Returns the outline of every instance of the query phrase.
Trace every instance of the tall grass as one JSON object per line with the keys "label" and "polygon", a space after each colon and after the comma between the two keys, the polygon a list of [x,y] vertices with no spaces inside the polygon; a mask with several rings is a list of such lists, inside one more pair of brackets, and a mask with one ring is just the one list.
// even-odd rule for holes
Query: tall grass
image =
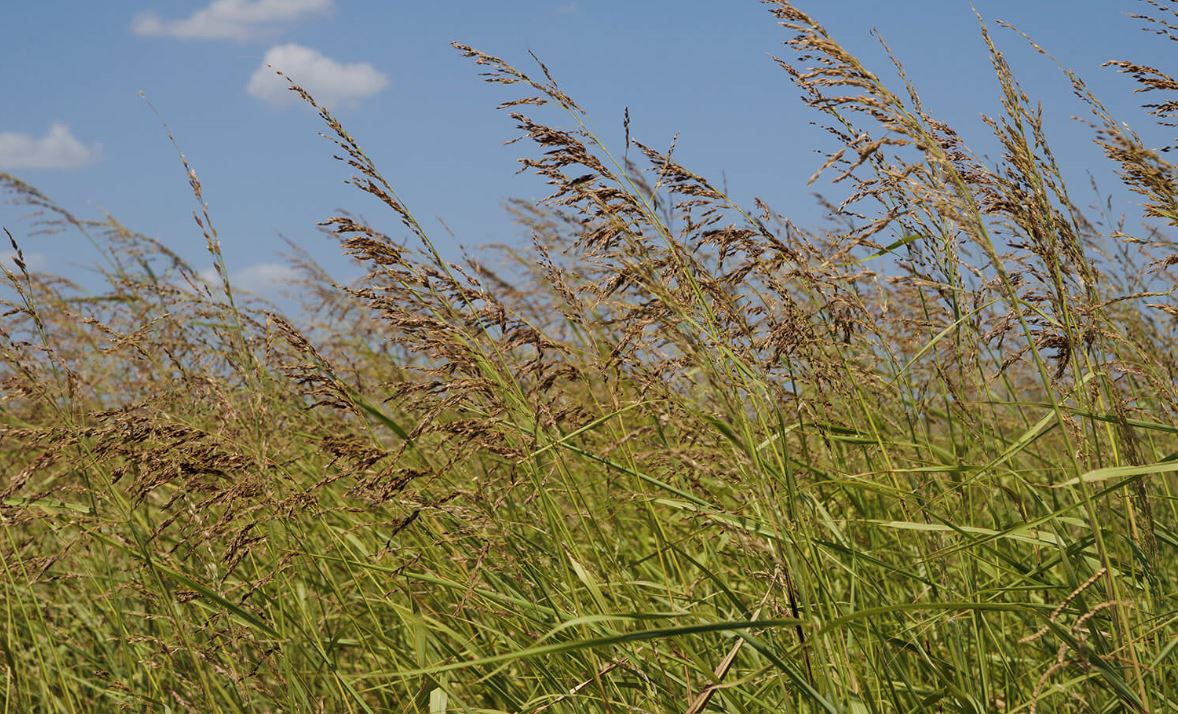
{"label": "tall grass", "polygon": [[[219,279],[213,286],[165,246],[113,220],[81,220],[14,176],[0,176],[10,198],[39,210],[46,230],[73,229],[103,249],[106,289],[92,294],[18,264],[1,331],[0,492],[0,687],[5,711],[836,712],[1168,711],[1178,709],[1175,474],[1178,470],[1177,170],[1125,127],[1070,73],[1099,143],[1144,210],[1122,221],[1083,213],[1066,190],[1036,107],[982,23],[1002,95],[989,122],[1003,153],[986,161],[925,109],[912,86],[894,92],[805,13],[783,1],[768,5],[787,38],[780,64],[837,143],[820,169],[843,191],[831,229],[806,230],[762,202],[743,207],[663,150],[633,140],[627,115],[624,146],[607,147],[543,65],[526,71],[467,46],[455,46],[499,86],[524,147],[521,166],[551,183],[550,199],[510,206],[532,245],[450,263],[346,128],[295,84],[291,88],[318,110],[356,186],[404,224],[402,241],[349,214],[321,224],[368,275],[342,286],[300,253],[302,308],[290,317],[233,289],[197,174],[185,163]],[[1122,61],[1115,66],[1163,95],[1178,85],[1160,70]],[[1173,40],[1178,13],[1158,1],[1146,21]],[[1151,107],[1163,124],[1175,120],[1172,94]]]}

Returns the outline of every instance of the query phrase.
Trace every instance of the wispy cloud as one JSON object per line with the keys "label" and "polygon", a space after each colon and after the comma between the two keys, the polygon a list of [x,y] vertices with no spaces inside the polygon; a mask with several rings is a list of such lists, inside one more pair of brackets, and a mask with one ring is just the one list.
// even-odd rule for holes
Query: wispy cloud
{"label": "wispy cloud", "polygon": [[388,86],[388,77],[367,63],[342,63],[326,56],[313,49],[296,44],[285,44],[271,48],[266,54],[261,64],[254,72],[247,85],[248,94],[275,105],[289,104],[297,101],[297,97],[289,91],[287,82],[275,74],[274,69],[280,70],[305,89],[320,102],[329,106],[343,104],[376,94]]}
{"label": "wispy cloud", "polygon": [[[48,264],[47,258],[44,254],[37,252],[24,252],[24,260],[26,268],[29,272],[42,272],[47,268]],[[0,264],[9,270],[15,272],[19,269],[16,263],[16,259],[17,255],[16,251],[10,250],[6,251],[0,251]]]}
{"label": "wispy cloud", "polygon": [[12,132],[0,132],[0,169],[74,169],[84,167],[97,162],[101,155],[101,144],[95,144],[88,146],[79,141],[65,124],[54,122],[44,136],[38,137],[28,134]]}
{"label": "wispy cloud", "polygon": [[186,18],[170,20],[164,19],[154,12],[143,13],[135,17],[132,23],[132,32],[145,36],[165,36],[188,39],[220,39],[243,40],[272,33],[303,19],[328,13],[332,8],[334,0],[215,0],[210,4]]}
{"label": "wispy cloud", "polygon": [[[276,291],[295,282],[300,276],[297,270],[285,263],[260,263],[238,270],[230,270],[230,282],[235,290],[242,290],[261,295],[271,295]],[[212,287],[219,288],[221,281],[215,269],[207,268],[199,273],[199,278]]]}

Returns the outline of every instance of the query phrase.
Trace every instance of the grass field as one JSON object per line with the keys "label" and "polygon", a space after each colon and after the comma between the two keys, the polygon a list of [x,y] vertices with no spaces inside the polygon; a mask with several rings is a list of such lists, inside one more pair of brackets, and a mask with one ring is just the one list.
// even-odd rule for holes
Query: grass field
{"label": "grass field", "polygon": [[[1178,250],[1178,168],[1113,117],[1071,74],[1097,142],[1139,206],[1122,220],[1080,209],[1068,196],[1034,101],[986,34],[1002,94],[989,120],[1003,153],[978,157],[953,130],[925,112],[913,88],[890,89],[802,11],[782,1],[768,6],[786,41],[779,61],[833,141],[821,170],[839,191],[830,227],[808,230],[766,205],[740,206],[665,150],[638,143],[605,147],[584,110],[539,66],[524,68],[456,44],[501,91],[520,138],[521,165],[552,184],[547,202],[509,206],[531,244],[448,263],[395,191],[360,145],[326,109],[318,109],[356,188],[403,225],[393,238],[351,214],[321,225],[368,274],[343,286],[301,256],[300,307],[286,314],[234,289],[196,172],[185,163],[218,279],[210,282],[162,245],[114,220],[82,220],[15,177],[0,173],[5,195],[40,212],[43,230],[71,230],[103,251],[106,288],[91,292],[16,264],[0,329],[0,695],[4,711],[543,712],[1178,712]],[[1127,61],[1115,67],[1139,82],[1163,126],[1178,119],[1175,79]],[[1151,21],[1174,39],[1178,13],[1159,1]]]}

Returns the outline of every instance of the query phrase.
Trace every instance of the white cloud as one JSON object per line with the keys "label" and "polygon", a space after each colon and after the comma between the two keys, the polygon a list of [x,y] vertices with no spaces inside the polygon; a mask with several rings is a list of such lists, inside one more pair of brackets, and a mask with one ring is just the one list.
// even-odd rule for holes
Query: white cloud
{"label": "white cloud", "polygon": [[[300,275],[296,269],[284,263],[260,263],[238,270],[230,270],[230,283],[233,288],[259,294],[268,294],[293,283],[299,279]],[[208,268],[199,272],[198,277],[214,289],[221,287],[221,280],[214,268]]]}
{"label": "white cloud", "polygon": [[[48,260],[44,254],[36,252],[24,252],[24,259],[26,269],[31,273],[42,272],[47,268]],[[6,268],[11,271],[17,272],[18,268],[15,261],[17,254],[12,250],[0,252],[0,263]]]}
{"label": "white cloud", "polygon": [[132,32],[145,36],[166,36],[188,39],[224,39],[243,40],[273,32],[302,19],[328,13],[332,8],[334,0],[214,0],[210,4],[184,19],[166,20],[153,12],[143,13],[135,17],[132,23]]}
{"label": "white cloud", "polygon": [[273,71],[279,70],[305,89],[318,101],[327,106],[345,103],[376,94],[388,86],[388,77],[367,63],[342,63],[325,56],[313,49],[295,44],[285,44],[271,48],[266,54],[261,64],[254,72],[247,85],[247,90],[252,96],[276,105],[290,104],[299,100],[288,88],[289,84]]}
{"label": "white cloud", "polygon": [[73,136],[66,124],[54,123],[43,137],[39,138],[29,134],[10,132],[0,132],[0,169],[31,169],[46,168],[69,169],[80,168],[95,163],[101,157],[101,144],[86,146]]}

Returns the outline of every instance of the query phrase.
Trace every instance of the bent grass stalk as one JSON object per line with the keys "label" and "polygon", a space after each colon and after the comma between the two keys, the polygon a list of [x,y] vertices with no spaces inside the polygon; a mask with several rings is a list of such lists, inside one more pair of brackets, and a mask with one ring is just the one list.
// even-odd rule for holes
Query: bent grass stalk
{"label": "bent grass stalk", "polygon": [[[342,286],[300,252],[303,303],[288,315],[235,286],[193,167],[181,153],[224,299],[171,250],[113,220],[82,221],[18,178],[0,173],[0,188],[42,215],[40,230],[79,231],[102,249],[106,287],[95,295],[19,263],[0,323],[0,509],[1,695],[7,711],[388,711],[453,712],[744,711],[905,712],[1166,711],[1178,707],[1175,623],[1178,425],[1175,165],[1117,122],[1074,73],[1066,74],[1094,118],[1094,138],[1142,204],[1137,224],[1086,218],[1069,196],[1039,116],[981,17],[982,37],[1002,91],[988,124],[1003,148],[997,159],[979,157],[923,104],[891,47],[898,93],[790,2],[768,2],[789,50],[778,62],[834,141],[814,181],[836,194],[828,228],[802,229],[760,200],[745,208],[666,152],[634,140],[642,121],[624,113],[625,151],[612,149],[543,63],[528,71],[463,44],[454,46],[510,95],[501,105],[520,133],[522,167],[550,183],[549,199],[509,207],[531,244],[450,262],[344,125],[293,81],[290,88],[317,111],[358,189],[391,213],[371,223],[343,213],[320,226],[367,275]],[[1178,87],[1162,70],[1119,59],[1111,65],[1155,94]],[[1173,28],[1172,7],[1149,2],[1148,27]],[[378,226],[389,216],[415,239],[406,246]],[[1165,126],[1174,109],[1164,100],[1148,108]]]}

